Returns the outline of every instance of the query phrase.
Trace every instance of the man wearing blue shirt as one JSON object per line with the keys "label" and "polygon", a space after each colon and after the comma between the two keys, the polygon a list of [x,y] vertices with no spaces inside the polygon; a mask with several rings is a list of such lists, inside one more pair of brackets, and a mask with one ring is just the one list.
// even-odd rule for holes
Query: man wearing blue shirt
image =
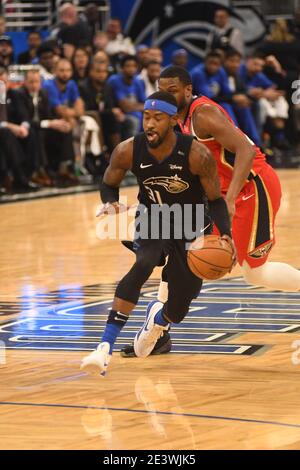
{"label": "man wearing blue shirt", "polygon": [[[68,122],[73,130],[78,125],[80,117],[84,115],[84,102],[80,97],[78,88],[76,83],[71,79],[73,72],[71,64],[69,60],[62,58],[56,63],[55,74],[55,78],[44,82],[42,87],[47,90],[50,105],[55,117],[63,119]],[[70,182],[74,182],[78,181],[70,170],[70,163],[74,163],[74,151],[72,141],[72,134],[70,134],[70,140],[65,153],[65,160],[59,164],[59,175]],[[59,145],[59,142],[49,142],[52,147],[51,154],[53,155],[57,154],[55,146]],[[75,159],[80,158],[80,154],[79,149],[77,149]]]}
{"label": "man wearing blue shirt", "polygon": [[128,55],[123,58],[121,62],[121,73],[113,75],[109,78],[108,82],[113,90],[115,103],[125,115],[125,119],[121,124],[121,130],[122,138],[126,139],[137,134],[141,130],[142,118],[142,113],[144,105],[145,97],[143,82],[136,76],[138,69],[137,57]]}
{"label": "man wearing blue shirt", "polygon": [[56,65],[55,74],[55,78],[44,83],[43,87],[47,90],[50,104],[52,108],[57,116],[72,122],[84,114],[84,106],[83,101],[80,97],[78,86],[71,78],[73,72],[71,64],[68,59],[60,59]]}
{"label": "man wearing blue shirt", "polygon": [[229,103],[222,100],[222,96],[232,95],[232,92],[229,86],[228,78],[222,67],[222,57],[217,51],[211,51],[206,55],[204,63],[193,68],[191,72],[193,88],[193,93],[196,95],[203,95],[213,100],[222,106],[230,116],[233,121],[237,124],[235,116],[232,107]]}
{"label": "man wearing blue shirt", "polygon": [[280,90],[276,89],[276,84],[269,79],[263,72],[265,61],[263,57],[259,55],[253,55],[248,58],[245,64],[240,67],[239,75],[245,84],[247,91],[247,95],[253,100],[253,104],[252,108],[258,130],[261,133],[267,120],[272,122],[279,131],[283,130],[288,116],[288,104],[284,96],[284,92]]}

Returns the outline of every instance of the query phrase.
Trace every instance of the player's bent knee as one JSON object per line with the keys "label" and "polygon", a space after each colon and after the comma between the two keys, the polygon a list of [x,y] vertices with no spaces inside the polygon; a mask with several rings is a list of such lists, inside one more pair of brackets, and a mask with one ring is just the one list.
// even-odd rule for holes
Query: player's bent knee
{"label": "player's bent knee", "polygon": [[149,273],[149,275],[151,274],[153,270],[156,265],[155,260],[154,260],[149,257],[142,257],[138,258],[135,264],[135,267],[138,272],[145,273]]}
{"label": "player's bent knee", "polygon": [[187,314],[189,310],[189,307],[175,308],[176,307],[172,308],[168,308],[166,314],[168,318],[171,322],[176,324],[181,323]]}

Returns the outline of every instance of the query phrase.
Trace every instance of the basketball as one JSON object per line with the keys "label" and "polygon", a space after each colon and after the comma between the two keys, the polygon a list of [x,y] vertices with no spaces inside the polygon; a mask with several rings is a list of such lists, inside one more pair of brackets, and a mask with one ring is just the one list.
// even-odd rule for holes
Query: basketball
{"label": "basketball", "polygon": [[196,276],[203,279],[212,280],[220,279],[227,273],[230,271],[233,265],[233,259],[232,261],[233,252],[232,248],[227,241],[216,235],[206,235],[206,236],[196,239],[191,245],[187,255],[187,260],[189,268]]}

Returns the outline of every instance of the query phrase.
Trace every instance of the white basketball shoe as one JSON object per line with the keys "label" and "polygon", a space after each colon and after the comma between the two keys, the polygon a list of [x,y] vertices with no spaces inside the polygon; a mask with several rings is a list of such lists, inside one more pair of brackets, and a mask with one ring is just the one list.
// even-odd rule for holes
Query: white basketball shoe
{"label": "white basketball shoe", "polygon": [[80,369],[86,371],[92,375],[99,375],[103,377],[105,376],[108,365],[112,356],[109,352],[110,348],[110,344],[107,342],[103,342],[99,344],[96,350],[93,351],[88,355],[83,358]]}
{"label": "white basketball shoe", "polygon": [[146,318],[142,328],[139,331],[135,337],[134,342],[134,350],[137,357],[145,357],[149,356],[155,345],[158,339],[162,336],[164,331],[168,330],[169,325],[163,326],[155,323],[154,320],[156,313],[162,308],[164,304],[159,301],[153,301],[148,305],[147,309]]}

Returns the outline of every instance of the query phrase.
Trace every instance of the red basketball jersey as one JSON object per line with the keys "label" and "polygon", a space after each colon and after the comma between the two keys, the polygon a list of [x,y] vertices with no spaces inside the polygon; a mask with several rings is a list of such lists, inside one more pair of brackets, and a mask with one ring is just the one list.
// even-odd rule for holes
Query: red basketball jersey
{"label": "red basketball jersey", "polygon": [[[217,163],[219,176],[221,181],[222,192],[226,193],[232,178],[233,169],[234,165],[235,155],[227,150],[218,142],[213,137],[206,139],[201,139],[197,137],[194,131],[192,121],[192,116],[196,108],[205,104],[209,104],[220,109],[227,119],[235,125],[225,110],[219,105],[205,96],[202,96],[192,101],[189,109],[188,114],[184,123],[178,122],[182,132],[185,134],[194,135],[198,141],[207,146],[215,158]],[[247,182],[252,179],[255,175],[259,173],[264,166],[267,165],[265,156],[255,144],[246,136],[249,141],[255,146],[256,151],[256,155],[254,159],[252,169],[249,175]]]}

